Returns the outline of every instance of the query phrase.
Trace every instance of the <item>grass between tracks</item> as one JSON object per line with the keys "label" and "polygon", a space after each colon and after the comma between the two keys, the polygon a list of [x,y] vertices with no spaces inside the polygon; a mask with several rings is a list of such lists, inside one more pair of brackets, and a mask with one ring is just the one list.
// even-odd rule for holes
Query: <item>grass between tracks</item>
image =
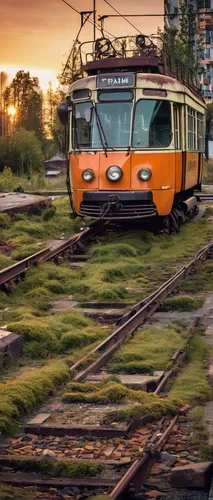
{"label": "grass between tracks", "polygon": [[[88,477],[94,477],[104,469],[104,465],[100,463],[95,461],[81,460],[75,461],[57,460],[46,459],[40,456],[39,459],[21,458],[16,457],[15,459],[12,457],[8,456],[4,463],[11,467],[15,470],[26,473],[28,472],[33,473],[39,473],[46,477],[63,477],[61,478],[70,477],[68,478],[75,477],[81,478]],[[2,465],[4,462],[4,457],[1,461]]]}
{"label": "grass between tracks", "polygon": [[47,245],[48,241],[54,238],[57,238],[63,235],[69,235],[78,231],[82,225],[81,219],[74,220],[70,220],[69,217],[70,208],[68,198],[54,200],[54,206],[47,209],[40,215],[26,214],[28,213],[20,214],[21,213],[14,214],[0,213],[0,226],[1,240],[5,242],[8,246],[6,254],[0,254],[0,270],[8,266],[17,261],[21,260],[30,255],[37,252]]}
{"label": "grass between tracks", "polygon": [[11,379],[0,384],[0,433],[10,433],[15,430],[17,424],[17,420],[20,415],[24,413],[30,413],[35,405],[42,402],[47,394],[55,392],[53,391],[69,377],[69,367],[62,361],[56,361],[54,362],[49,362],[46,366],[36,369],[29,370],[18,377]]}
{"label": "grass between tracks", "polygon": [[172,356],[177,351],[177,345],[179,349],[183,348],[186,340],[186,330],[177,325],[172,328],[149,328],[137,333],[134,338],[130,338],[113,357],[108,367],[110,372],[117,372],[134,374],[135,373],[152,373],[156,370],[165,370]]}
{"label": "grass between tracks", "polygon": [[18,488],[5,485],[0,483],[0,500],[35,500],[37,494],[32,492],[34,491],[29,491],[29,488],[25,490],[22,488]]}
{"label": "grass between tracks", "polygon": [[[74,271],[65,264],[59,267],[52,264],[45,264],[29,271],[25,279],[7,296],[0,291],[0,323],[13,332],[23,335],[24,341],[24,354],[29,358],[45,358],[49,355],[68,354],[75,358],[75,352],[105,338],[109,331],[84,316],[83,312],[74,310],[52,315],[49,310],[51,301],[72,294],[77,299],[82,301],[94,299],[110,301],[124,299],[134,302],[156,288],[180,267],[185,259],[191,257],[199,247],[209,241],[211,232],[208,221],[190,223],[182,228],[180,234],[172,237],[157,236],[144,232],[129,232],[125,234],[113,234],[102,238],[89,252],[89,260],[82,270]],[[174,412],[175,408],[173,402],[161,400],[153,395],[146,395],[147,400],[141,395],[124,393],[122,386],[117,387],[99,388],[99,394],[89,393],[85,396],[91,397],[98,402],[110,399],[112,397],[119,398],[119,393],[123,391],[122,401],[136,403],[122,412],[119,418],[128,420],[133,415],[140,416],[149,411],[154,415],[167,411]],[[51,225],[56,214],[48,221],[44,221],[38,229],[36,220],[32,220],[34,229],[25,221],[14,221],[15,230],[10,235],[11,227],[4,227],[4,234],[8,243],[15,239],[18,250],[19,238],[33,246],[35,239],[40,241],[49,234],[53,235],[56,228],[52,232]],[[173,352],[178,334],[175,330],[168,341],[167,331],[162,339],[162,344],[157,344],[166,364],[170,352]],[[16,418],[16,407],[10,399],[9,404],[12,409],[2,415],[6,433],[10,431],[12,423]],[[153,350],[147,345],[147,356],[153,369],[159,366]],[[179,299],[178,307],[192,308],[192,301],[187,295],[187,299]],[[139,359],[141,371],[145,370],[145,359]],[[39,386],[39,379],[35,378],[35,386]],[[17,385],[22,379],[22,374],[17,380]],[[32,407],[38,401],[34,397]],[[44,385],[41,393],[46,394]],[[184,335],[177,338],[184,341]],[[57,220],[57,232],[60,224]],[[17,228],[16,222],[21,223]],[[1,388],[6,387],[7,381]],[[21,226],[23,231],[20,235]],[[122,364],[132,363],[129,361]],[[187,289],[184,294],[188,294]]]}

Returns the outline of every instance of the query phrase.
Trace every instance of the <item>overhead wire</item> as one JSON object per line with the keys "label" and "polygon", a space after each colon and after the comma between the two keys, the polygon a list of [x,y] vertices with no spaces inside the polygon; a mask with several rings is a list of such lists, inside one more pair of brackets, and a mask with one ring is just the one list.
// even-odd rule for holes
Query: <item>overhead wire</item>
{"label": "overhead wire", "polygon": [[[79,11],[75,8],[68,2],[66,0],[62,0],[63,4],[64,3],[68,6],[74,11],[80,15],[81,15],[80,11]],[[102,30],[101,26],[96,23],[93,22],[92,20],[88,19],[87,22],[88,22],[94,26],[94,23],[95,25],[95,26],[102,34]],[[116,36],[106,30],[104,30],[107,35],[108,33],[108,35],[113,37],[114,39],[115,37]]]}
{"label": "overhead wire", "polygon": [[[104,0],[105,3],[107,4],[120,16],[129,24],[140,34],[141,34],[141,31],[132,23],[123,15],[114,7],[110,4],[108,0]],[[63,1],[65,0],[61,0]]]}

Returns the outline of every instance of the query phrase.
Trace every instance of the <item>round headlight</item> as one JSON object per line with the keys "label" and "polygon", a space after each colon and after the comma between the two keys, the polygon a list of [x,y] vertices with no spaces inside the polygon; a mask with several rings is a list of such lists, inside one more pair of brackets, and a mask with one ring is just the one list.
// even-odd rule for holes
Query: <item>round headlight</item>
{"label": "round headlight", "polygon": [[88,169],[86,171],[85,169],[82,173],[82,177],[84,181],[89,182],[93,180],[94,176],[94,172],[92,170]]}
{"label": "round headlight", "polygon": [[143,168],[139,170],[138,175],[139,179],[145,181],[149,180],[150,179],[152,174],[150,170],[151,169],[145,168]]}
{"label": "round headlight", "polygon": [[106,172],[106,176],[109,181],[114,182],[119,181],[122,177],[123,176],[123,172],[121,168],[117,166],[112,166],[108,168]]}

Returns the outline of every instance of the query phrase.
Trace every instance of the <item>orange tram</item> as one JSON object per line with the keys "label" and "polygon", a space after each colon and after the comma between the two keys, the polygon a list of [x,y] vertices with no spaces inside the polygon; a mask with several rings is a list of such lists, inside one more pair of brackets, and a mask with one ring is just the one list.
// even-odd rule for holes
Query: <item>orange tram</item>
{"label": "orange tram", "polygon": [[169,54],[166,49],[149,37],[140,35],[113,40],[99,39],[94,43],[92,52],[86,54],[86,62],[83,63],[81,55],[82,73],[72,85],[67,100],[59,105],[58,112],[61,122],[69,127],[68,182],[71,203],[75,216],[122,221],[140,221],[169,233],[177,231],[180,225],[190,216],[196,214],[198,197],[194,195],[194,190],[201,190],[201,186],[205,132],[205,103],[201,94],[199,85],[191,70]]}

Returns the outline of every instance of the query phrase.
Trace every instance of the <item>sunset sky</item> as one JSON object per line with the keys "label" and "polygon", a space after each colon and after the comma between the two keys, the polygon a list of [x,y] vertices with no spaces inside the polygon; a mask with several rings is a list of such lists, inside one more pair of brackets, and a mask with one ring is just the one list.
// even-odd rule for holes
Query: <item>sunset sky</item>
{"label": "sunset sky", "polygon": [[[1,36],[0,63],[0,71],[6,71],[11,79],[19,69],[29,70],[32,76],[38,76],[41,85],[44,90],[50,80],[56,87],[56,76],[61,69],[80,25],[80,16],[73,11],[60,0],[0,0]],[[135,0],[131,2],[123,0],[109,0],[113,6],[123,13],[149,14],[154,13],[163,13],[163,0]],[[145,34],[155,33],[158,26],[162,26],[164,18],[156,17],[148,18],[130,18],[130,21],[134,24]],[[115,35],[119,36],[136,33],[136,31],[122,19],[114,18],[105,21],[105,28]],[[92,0],[68,0],[69,3],[79,11],[92,10]],[[116,13],[102,0],[97,0],[97,14],[111,14]],[[79,38],[82,42],[88,39],[92,39],[93,31],[92,25],[87,24]]]}

